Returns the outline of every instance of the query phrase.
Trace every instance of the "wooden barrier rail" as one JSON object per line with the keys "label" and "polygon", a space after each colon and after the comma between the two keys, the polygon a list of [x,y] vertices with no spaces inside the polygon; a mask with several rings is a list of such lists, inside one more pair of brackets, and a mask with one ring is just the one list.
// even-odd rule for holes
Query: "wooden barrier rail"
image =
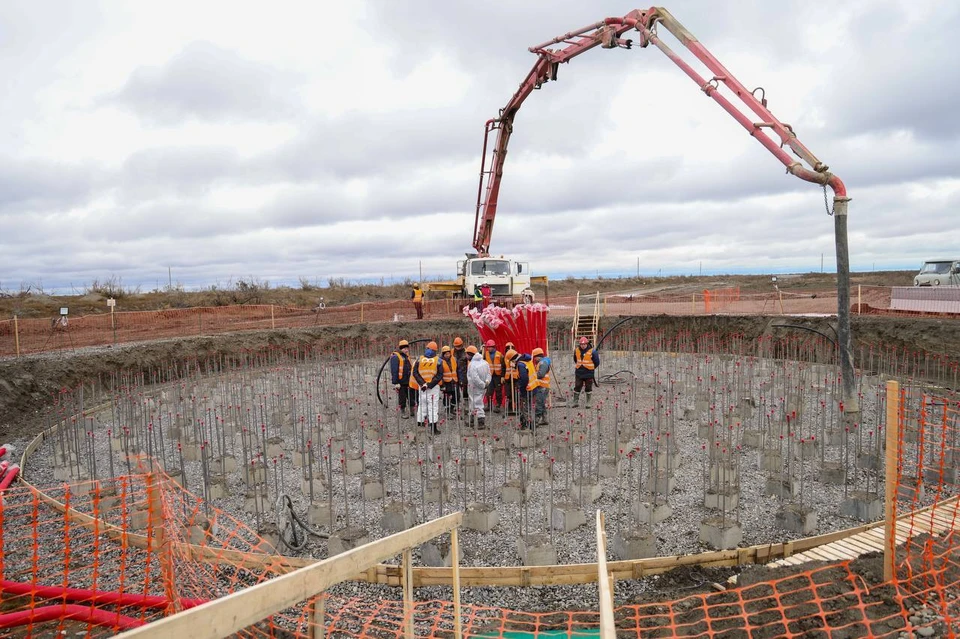
{"label": "wooden barrier rail", "polygon": [[[218,639],[235,633],[300,602],[310,600],[335,584],[351,579],[353,575],[445,533],[454,531],[461,525],[462,513],[457,512],[381,539],[299,569],[141,627],[119,634],[120,638],[146,638],[189,637],[196,639]],[[459,619],[460,612],[455,605],[454,617]]]}

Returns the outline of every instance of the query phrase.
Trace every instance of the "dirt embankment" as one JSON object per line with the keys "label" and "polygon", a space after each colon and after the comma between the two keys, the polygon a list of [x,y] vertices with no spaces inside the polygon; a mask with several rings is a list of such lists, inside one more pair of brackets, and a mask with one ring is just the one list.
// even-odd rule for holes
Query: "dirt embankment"
{"label": "dirt embankment", "polygon": [[[473,326],[465,319],[373,324],[293,330],[262,331],[178,340],[166,340],[115,347],[97,347],[0,361],[0,440],[35,432],[40,426],[39,412],[61,388],[77,386],[81,381],[101,378],[108,382],[110,374],[120,370],[157,370],[172,361],[236,354],[272,347],[334,347],[344,340],[362,340],[372,343],[382,343],[384,357],[389,353],[389,345],[397,339],[427,337],[440,339],[456,334],[475,336]],[[749,341],[765,335],[778,336],[795,329],[783,328],[783,324],[802,325],[832,336],[831,318],[720,316],[645,316],[633,319],[628,325],[643,334],[649,331],[662,331],[669,337],[683,331],[693,336],[711,333],[719,336],[737,334]],[[882,344],[946,355],[960,359],[960,321],[864,317],[854,317],[853,326],[856,358],[859,343]],[[551,333],[556,336],[569,329],[569,319],[555,319],[550,322]],[[612,326],[621,318],[606,317],[600,329]]]}

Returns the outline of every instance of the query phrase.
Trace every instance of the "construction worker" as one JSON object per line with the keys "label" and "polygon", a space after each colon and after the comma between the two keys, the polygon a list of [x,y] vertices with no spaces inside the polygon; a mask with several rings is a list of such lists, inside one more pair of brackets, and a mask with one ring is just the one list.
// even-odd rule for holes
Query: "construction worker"
{"label": "construction worker", "polygon": [[530,354],[520,354],[513,350],[509,350],[506,357],[508,362],[512,362],[517,372],[517,379],[515,384],[518,402],[518,408],[521,429],[529,429],[533,421],[533,414],[534,410],[533,401],[535,392],[538,386],[538,381],[536,369]]}
{"label": "construction worker", "polygon": [[550,387],[550,374],[552,362],[549,357],[545,356],[543,349],[539,348],[534,348],[531,354],[533,363],[536,368],[536,373],[538,384],[535,393],[536,417],[536,425],[548,425],[546,410]]}
{"label": "construction worker", "polygon": [[476,419],[476,428],[485,428],[485,418],[484,401],[486,390],[492,379],[491,368],[474,346],[468,346],[466,352],[473,355],[467,370],[468,386],[468,391],[473,415]]}
{"label": "construction worker", "polygon": [[[507,415],[516,415],[518,394],[520,388],[518,384],[519,372],[515,361],[505,358],[504,364],[503,387],[503,403],[506,407]],[[505,346],[507,353],[515,349],[515,345],[511,342],[507,342]]]}
{"label": "construction worker", "polygon": [[417,320],[422,320],[424,316],[423,309],[423,299],[424,293],[419,283],[414,284],[411,296],[417,315]]}
{"label": "construction worker", "polygon": [[450,346],[444,345],[441,349],[441,353],[439,365],[439,373],[442,379],[441,386],[443,392],[444,406],[448,415],[453,413],[457,404],[459,387],[458,370],[458,362],[453,356]]}
{"label": "construction worker", "polygon": [[439,434],[438,422],[439,416],[440,385],[443,377],[438,373],[439,365],[437,353],[437,345],[435,341],[431,341],[427,345],[423,356],[417,358],[412,367],[410,386],[418,390],[419,398],[417,416],[418,423],[428,427],[431,434]]}
{"label": "construction worker", "polygon": [[[412,367],[409,357],[409,344],[407,340],[400,340],[396,351],[392,353],[389,360],[391,375],[391,381],[398,396],[398,403],[402,418],[406,419],[412,414],[417,403],[415,395],[411,392],[410,383],[410,378]],[[410,408],[408,412],[408,401]]]}
{"label": "construction worker", "polygon": [[575,372],[575,382],[573,400],[574,407],[578,407],[581,390],[585,389],[586,395],[585,408],[592,408],[591,394],[595,381],[595,369],[600,365],[600,359],[597,350],[591,347],[590,340],[586,335],[579,338],[579,345],[574,349]]}
{"label": "construction worker", "polygon": [[483,358],[488,365],[491,371],[491,380],[487,388],[485,395],[487,405],[492,412],[500,414],[501,410],[498,402],[502,387],[503,381],[503,357],[501,352],[497,351],[495,341],[490,338],[485,344],[485,350]]}
{"label": "construction worker", "polygon": [[458,399],[464,399],[467,395],[468,391],[467,384],[467,369],[471,355],[466,352],[463,339],[458,336],[453,341],[453,356],[457,363],[458,389],[459,395]]}
{"label": "construction worker", "polygon": [[483,310],[483,297],[480,286],[479,284],[474,286],[473,297],[473,307],[479,311]]}
{"label": "construction worker", "polygon": [[490,304],[492,296],[492,290],[488,283],[484,282],[481,286],[482,304],[483,309],[487,308]]}

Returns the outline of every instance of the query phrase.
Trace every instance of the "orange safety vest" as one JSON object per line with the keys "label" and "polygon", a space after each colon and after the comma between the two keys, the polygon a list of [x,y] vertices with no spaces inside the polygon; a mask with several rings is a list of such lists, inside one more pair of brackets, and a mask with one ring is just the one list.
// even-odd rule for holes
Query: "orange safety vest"
{"label": "orange safety vest", "polygon": [[507,361],[504,376],[507,379],[513,379],[515,380],[519,378],[519,372],[516,366],[516,361]]}
{"label": "orange safety vest", "polygon": [[578,346],[575,350],[575,369],[583,368],[587,370],[594,370],[595,366],[592,357],[592,349],[587,350],[584,354]]}
{"label": "orange safety vest", "polygon": [[440,362],[442,367],[443,383],[452,383],[457,381],[457,361],[452,356],[449,361],[441,358]]}
{"label": "orange safety vest", "polygon": [[421,302],[423,297],[423,290],[418,288],[413,290],[413,301],[416,302]]}
{"label": "orange safety vest", "polygon": [[[418,371],[425,382],[429,383],[433,380],[437,373],[438,369],[438,357],[429,358],[424,356],[419,358],[414,365],[414,370]],[[419,389],[420,387],[414,375],[411,374],[409,384],[411,388]]]}
{"label": "orange safety vest", "polygon": [[[547,373],[543,376],[539,378],[539,387],[549,389],[550,387],[551,371],[552,367],[551,365],[551,369],[548,369]],[[539,368],[539,364],[537,364],[536,367]]]}
{"label": "orange safety vest", "polygon": [[494,351],[494,355],[491,360],[489,350],[485,350],[483,357],[490,367],[492,375],[498,376],[502,374],[502,354],[498,351]]}
{"label": "orange safety vest", "polygon": [[528,376],[527,391],[533,391],[538,387],[539,383],[536,371],[536,367],[532,361],[521,362],[527,367]]}
{"label": "orange safety vest", "polygon": [[402,380],[404,368],[404,363],[405,357],[398,351],[396,351],[392,354],[398,359],[398,374],[397,378]]}

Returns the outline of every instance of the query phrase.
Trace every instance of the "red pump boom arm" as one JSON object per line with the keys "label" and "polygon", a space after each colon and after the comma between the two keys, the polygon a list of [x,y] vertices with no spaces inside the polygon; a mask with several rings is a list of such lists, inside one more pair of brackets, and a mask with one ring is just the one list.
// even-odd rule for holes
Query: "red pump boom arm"
{"label": "red pump boom arm", "polygon": [[[563,35],[528,49],[539,58],[516,92],[501,110],[498,118],[486,122],[476,210],[473,246],[481,256],[488,255],[490,246],[504,164],[515,117],[521,105],[534,89],[538,89],[546,82],[557,79],[558,66],[597,46],[605,48],[632,48],[633,42],[621,37],[630,30],[639,31],[639,47],[655,45],[689,77],[783,164],[788,172],[806,181],[832,187],[835,205],[845,206],[848,200],[843,182],[829,171],[797,138],[791,126],[778,120],[767,107],[765,97],[758,98],[732,75],[717,59],[663,7],[653,7],[647,10],[635,10],[622,17],[609,18]],[[714,74],[708,81],[664,43],[657,36],[658,25],[662,25]],[[718,90],[720,84],[724,85],[757,116],[758,121],[752,121]],[[493,131],[497,132],[488,166],[487,157],[489,139]],[[567,45],[558,49],[548,48],[558,44]],[[792,156],[783,146],[789,147]]]}

